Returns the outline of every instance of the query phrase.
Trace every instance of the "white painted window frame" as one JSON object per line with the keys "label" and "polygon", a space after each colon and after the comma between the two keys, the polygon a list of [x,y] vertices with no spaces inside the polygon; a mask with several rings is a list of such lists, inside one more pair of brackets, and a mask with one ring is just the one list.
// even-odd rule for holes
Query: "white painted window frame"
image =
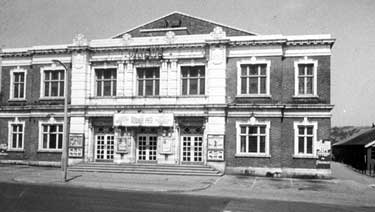
{"label": "white painted window frame", "polygon": [[[317,140],[318,122],[316,121],[308,121],[307,117],[306,117],[302,120],[304,121],[297,121],[293,122],[294,134],[294,153],[293,157],[296,158],[317,158],[316,148],[317,144]],[[312,126],[313,128],[313,133],[312,152],[311,154],[305,153],[299,153],[298,150],[298,127],[300,127],[301,126],[305,127],[308,126]],[[306,141],[304,145],[308,145],[306,143]],[[305,151],[307,148],[306,146]]]}
{"label": "white painted window frame", "polygon": [[[310,59],[306,57],[303,58],[295,61],[294,62],[294,68],[295,88],[294,97],[309,98],[314,98],[318,97],[317,92],[317,74],[318,60]],[[311,94],[299,94],[299,71],[298,66],[301,64],[313,64],[313,93]]]}
{"label": "white painted window frame", "polygon": [[[247,121],[237,121],[236,124],[236,152],[235,156],[242,157],[271,157],[270,152],[270,132],[271,122],[269,121],[260,121],[255,118],[256,117],[252,117]],[[240,152],[241,148],[241,140],[240,136],[241,132],[241,126],[258,126],[261,125],[265,125],[266,127],[265,131],[266,135],[265,142],[265,153],[244,153]]]}
{"label": "white painted window frame", "polygon": [[[177,64],[178,68],[177,78],[178,82],[178,87],[179,91],[178,95],[181,96],[188,97],[192,96],[193,97],[202,96],[206,96],[208,91],[208,67],[206,63],[198,62],[191,62],[189,63],[179,63]],[[204,94],[200,94],[192,95],[191,94],[185,95],[182,94],[182,73],[181,68],[184,67],[194,67],[197,66],[204,66],[205,68],[205,80],[204,78],[205,83],[205,87]]]}
{"label": "white painted window frame", "polygon": [[[255,57],[251,57],[251,59],[247,60],[243,60],[237,61],[237,96],[242,97],[271,97],[270,88],[270,74],[271,62],[270,60],[262,59],[258,59]],[[259,64],[266,64],[266,93],[264,94],[241,94],[241,65],[256,65]]]}
{"label": "white painted window frame", "polygon": [[50,100],[59,99],[64,99],[66,94],[65,95],[65,91],[64,87],[62,89],[64,89],[64,95],[62,96],[45,96],[44,84],[45,80],[45,76],[44,72],[47,71],[63,71],[64,73],[64,85],[65,87],[65,85],[67,81],[67,75],[65,69],[61,66],[53,63],[49,66],[44,66],[40,68],[40,99],[52,99]]}
{"label": "white painted window frame", "polygon": [[[162,84],[161,86],[162,80],[161,75],[162,69],[161,65],[152,63],[150,64],[144,64],[136,65],[134,66],[135,82],[134,81],[135,87],[135,96],[140,97],[146,98],[155,97],[160,97],[161,95],[161,90]],[[138,69],[140,68],[158,68],[159,72],[159,93],[158,95],[139,95],[139,85],[138,87],[139,82]],[[143,93],[145,94],[145,85],[144,83],[143,90],[144,88]],[[145,79],[147,78],[142,78]],[[157,78],[152,78],[155,79]],[[154,83],[153,85],[155,85]],[[155,89],[154,87],[153,89]],[[154,91],[155,93],[155,90]]]}
{"label": "white painted window frame", "polygon": [[[16,117],[16,120],[8,122],[8,151],[24,151],[24,147],[25,129],[25,121],[19,121]],[[22,148],[13,148],[12,145],[12,140],[13,135],[12,126],[17,124],[18,125],[22,125]]]}
{"label": "white painted window frame", "polygon": [[[10,73],[10,91],[9,100],[14,101],[22,101],[26,100],[26,94],[27,76],[27,69],[20,68],[19,66],[16,68],[11,70]],[[15,91],[14,90],[14,85],[15,81],[14,76],[15,73],[24,73],[24,97],[20,98],[15,98],[14,95]]]}
{"label": "white painted window frame", "polygon": [[[108,65],[105,63],[102,65],[91,65],[91,86],[91,93],[90,97],[101,98],[109,98],[116,97],[114,96],[98,96],[97,94],[96,75],[96,69],[116,69],[116,96],[118,95],[118,89],[117,91],[118,86],[118,82],[119,84],[121,80],[118,80],[119,68],[119,66],[117,65]],[[122,81],[121,83],[123,83]]]}
{"label": "white painted window frame", "polygon": [[[60,149],[44,149],[43,146],[43,125],[62,125],[65,123],[62,121],[57,121],[53,118],[49,119],[51,120],[45,121],[39,121],[38,126],[39,126],[38,143],[38,152],[62,152],[62,148]],[[63,128],[63,137],[64,135],[64,126]]]}

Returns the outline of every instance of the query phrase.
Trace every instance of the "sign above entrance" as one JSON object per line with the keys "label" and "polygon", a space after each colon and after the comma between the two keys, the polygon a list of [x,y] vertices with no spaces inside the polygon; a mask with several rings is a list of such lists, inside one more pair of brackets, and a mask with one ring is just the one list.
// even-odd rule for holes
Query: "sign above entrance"
{"label": "sign above entrance", "polygon": [[136,127],[138,126],[153,127],[171,127],[173,126],[174,120],[173,114],[152,114],[138,113],[136,114],[114,114],[114,126]]}

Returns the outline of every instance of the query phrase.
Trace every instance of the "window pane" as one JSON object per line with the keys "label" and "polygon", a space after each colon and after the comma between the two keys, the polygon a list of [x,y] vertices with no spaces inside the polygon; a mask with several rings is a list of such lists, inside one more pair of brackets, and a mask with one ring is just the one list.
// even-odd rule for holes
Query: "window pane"
{"label": "window pane", "polygon": [[313,64],[307,64],[306,67],[307,71],[307,75],[313,75]]}
{"label": "window pane", "polygon": [[241,152],[246,152],[246,137],[245,136],[241,136],[240,151]]}
{"label": "window pane", "polygon": [[300,64],[298,66],[298,71],[299,75],[304,75],[304,65]]}
{"label": "window pane", "polygon": [[304,135],[304,131],[305,127],[301,126],[299,127],[298,128],[298,134],[300,135]]}
{"label": "window pane", "polygon": [[43,72],[45,73],[45,80],[49,80],[50,79],[50,75],[51,73],[52,72],[48,71]]}
{"label": "window pane", "polygon": [[63,134],[59,134],[58,137],[58,149],[62,149],[62,146]]}
{"label": "window pane", "polygon": [[64,81],[60,82],[60,92],[59,96],[64,96],[64,82],[62,82]]}
{"label": "window pane", "polygon": [[158,68],[156,68],[153,70],[155,73],[155,78],[159,78],[159,72]]}
{"label": "window pane", "polygon": [[63,125],[56,125],[58,126],[58,130],[59,132],[63,132]]}
{"label": "window pane", "polygon": [[246,76],[247,74],[247,66],[242,65],[241,68],[241,74],[242,76]]}
{"label": "window pane", "polygon": [[59,78],[59,72],[57,71],[53,71],[51,72],[52,74],[52,78],[50,79],[54,80],[58,80]]}
{"label": "window pane", "polygon": [[258,66],[256,65],[250,65],[250,75],[258,75]]}
{"label": "window pane", "polygon": [[249,93],[252,94],[257,94],[258,92],[258,79],[257,77],[248,78],[250,79],[249,85],[250,83],[249,89]]}
{"label": "window pane", "polygon": [[145,83],[146,81],[146,86],[145,84],[146,88],[144,89],[146,90],[145,94],[146,93],[145,95],[153,95],[153,80],[146,80]]}
{"label": "window pane", "polygon": [[101,81],[97,81],[97,96],[102,96],[102,82]]}
{"label": "window pane", "polygon": [[145,71],[145,77],[148,78],[153,78],[154,76],[154,71],[151,69],[149,69]]}
{"label": "window pane", "polygon": [[19,126],[15,124],[13,125],[12,126],[12,130],[13,134],[15,132],[17,132],[18,127]]}
{"label": "window pane", "polygon": [[205,67],[203,66],[201,67],[199,67],[199,72],[201,77],[204,77],[205,75]]}
{"label": "window pane", "polygon": [[243,77],[241,79],[241,94],[246,94],[247,92],[246,93],[247,89],[247,78]]}
{"label": "window pane", "polygon": [[60,72],[59,70],[60,76],[60,80],[64,80],[64,71],[62,69]]}
{"label": "window pane", "polygon": [[263,65],[260,65],[261,72],[259,73],[262,75],[266,75],[266,69],[267,65],[265,64],[261,64]]}
{"label": "window pane", "polygon": [[111,79],[112,71],[111,70],[107,70],[105,71],[104,72],[104,76],[103,74],[104,78],[105,79]]}
{"label": "window pane", "polygon": [[188,71],[187,67],[182,67],[181,70],[182,77],[187,77],[188,75]]}
{"label": "window pane", "polygon": [[200,80],[200,94],[203,94],[201,95],[205,94],[205,80],[206,79],[202,78]]}
{"label": "window pane", "polygon": [[260,134],[265,134],[265,128],[267,127],[263,126],[258,127],[260,128]]}
{"label": "window pane", "polygon": [[48,125],[43,125],[43,132],[48,132]]}
{"label": "window pane", "polygon": [[113,85],[112,89],[113,91],[112,96],[116,96],[116,89],[117,85],[116,84],[116,80],[113,80]]}
{"label": "window pane", "polygon": [[47,138],[48,135],[47,134],[43,134],[43,149],[47,149],[48,147],[47,143],[48,139],[47,140],[48,136]]}
{"label": "window pane", "polygon": [[198,90],[198,80],[196,79],[190,79],[190,87],[189,91],[191,91],[188,93],[193,94],[197,94]]}
{"label": "window pane", "polygon": [[50,134],[50,143],[49,148],[54,149],[56,149],[56,134]]}
{"label": "window pane", "polygon": [[144,71],[141,69],[137,69],[137,72],[138,78],[144,78]]}
{"label": "window pane", "polygon": [[312,154],[313,138],[311,137],[307,137],[307,152],[308,154]]}
{"label": "window pane", "polygon": [[17,148],[17,134],[14,134],[13,132],[12,137],[12,148]]}
{"label": "window pane", "polygon": [[21,133],[19,134],[18,135],[18,148],[22,148],[22,133]]}
{"label": "window pane", "polygon": [[159,95],[159,80],[155,80],[155,95]]}
{"label": "window pane", "polygon": [[17,91],[19,91],[18,87],[19,89],[19,84],[14,84],[14,96],[13,97],[15,98],[19,98],[19,92]]}
{"label": "window pane", "polygon": [[306,85],[307,83],[306,88],[306,94],[313,94],[313,78],[311,77],[307,77],[306,80],[307,80]]}
{"label": "window pane", "polygon": [[187,79],[183,79],[182,82],[182,93],[183,95],[187,95]]}
{"label": "window pane", "polygon": [[139,80],[138,83],[138,95],[142,96],[143,94],[143,82],[144,84],[143,80]]}
{"label": "window pane", "polygon": [[298,79],[299,83],[298,81],[299,87],[299,94],[304,94],[305,93],[304,90],[304,77],[299,77],[299,81]]}
{"label": "window pane", "polygon": [[57,125],[50,125],[50,133],[58,132],[57,131]]}
{"label": "window pane", "polygon": [[19,85],[20,87],[18,98],[23,98],[24,96],[24,84],[23,83]]}
{"label": "window pane", "polygon": [[111,96],[111,82],[109,81],[104,81],[103,96]]}
{"label": "window pane", "polygon": [[304,137],[298,137],[298,153],[304,153]]}
{"label": "window pane", "polygon": [[23,128],[22,125],[18,125],[18,130],[19,132],[23,132]]}
{"label": "window pane", "polygon": [[250,136],[248,137],[249,141],[249,152],[254,153],[258,152],[257,151],[257,137],[255,136]]}
{"label": "window pane", "polygon": [[307,133],[308,135],[312,135],[313,133],[313,128],[314,127],[310,126],[305,128],[307,128]]}
{"label": "window pane", "polygon": [[241,134],[246,134],[246,127],[241,127],[241,131],[240,129]]}
{"label": "window pane", "polygon": [[51,82],[51,96],[58,96],[58,82]]}
{"label": "window pane", "polygon": [[48,96],[49,96],[49,82],[45,82],[45,94],[43,95]]}
{"label": "window pane", "polygon": [[249,134],[256,134],[257,132],[257,127],[255,126],[250,126],[249,129]]}
{"label": "window pane", "polygon": [[267,78],[263,77],[261,78],[260,79],[260,93],[262,94],[266,94],[266,79]]}
{"label": "window pane", "polygon": [[198,77],[198,69],[197,68],[194,68],[190,69],[190,77]]}
{"label": "window pane", "polygon": [[260,151],[259,149],[260,153],[265,153],[265,136],[260,136],[260,145],[259,143],[260,147]]}

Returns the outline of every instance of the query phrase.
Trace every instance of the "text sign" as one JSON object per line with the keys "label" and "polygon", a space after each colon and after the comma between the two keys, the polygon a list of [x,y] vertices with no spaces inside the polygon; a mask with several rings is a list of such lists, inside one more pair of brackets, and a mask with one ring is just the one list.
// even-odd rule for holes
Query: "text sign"
{"label": "text sign", "polygon": [[84,154],[84,135],[79,133],[73,133],[69,134],[69,141],[68,145],[69,145],[68,153],[69,157],[76,158],[83,158]]}
{"label": "text sign", "polygon": [[124,126],[133,127],[138,126],[157,127],[172,127],[174,122],[174,119],[173,114],[114,114],[114,126]]}
{"label": "text sign", "polygon": [[207,135],[207,160],[210,161],[224,161],[224,135]]}

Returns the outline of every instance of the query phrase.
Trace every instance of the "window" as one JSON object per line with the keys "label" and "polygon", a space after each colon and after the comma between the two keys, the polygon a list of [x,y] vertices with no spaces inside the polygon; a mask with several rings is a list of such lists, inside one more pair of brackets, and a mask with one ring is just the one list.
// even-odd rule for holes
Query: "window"
{"label": "window", "polygon": [[11,70],[11,82],[10,95],[10,99],[14,100],[21,99],[25,99],[26,85],[26,70],[17,68],[18,69]]}
{"label": "window", "polygon": [[204,95],[205,93],[205,67],[203,66],[182,66],[181,69],[182,89],[182,95]]}
{"label": "window", "polygon": [[39,126],[41,127],[41,132],[40,149],[43,150],[61,150],[62,148],[63,134],[63,124],[53,124],[43,123]]}
{"label": "window", "polygon": [[249,61],[241,61],[237,62],[238,76],[238,81],[237,79],[238,85],[238,95],[243,96],[270,96],[270,90],[269,86],[270,82],[270,61],[262,60],[257,60],[253,58]]}
{"label": "window", "polygon": [[64,70],[45,70],[43,71],[44,77],[44,82],[43,80],[44,86],[44,97],[64,97]]}
{"label": "window", "polygon": [[160,68],[155,67],[151,68],[137,68],[137,72],[138,94],[140,96],[155,96],[159,95],[159,86],[160,80],[159,73],[159,69]]}
{"label": "window", "polygon": [[8,126],[9,128],[8,144],[9,150],[23,150],[24,146],[24,122],[21,122],[18,121],[14,122],[10,122]]}
{"label": "window", "polygon": [[317,69],[316,71],[317,65],[317,61],[313,60],[311,60],[304,58],[306,59],[300,60],[295,62],[295,96],[303,96],[301,97],[316,96],[317,94],[317,76]]}
{"label": "window", "polygon": [[116,96],[116,86],[117,70],[115,69],[95,69],[96,77],[96,95],[99,96]]}
{"label": "window", "polygon": [[270,123],[269,121],[263,122],[256,121],[256,120],[253,116],[250,122],[243,123],[241,122],[237,122],[237,151],[236,156],[260,156],[269,157],[269,135]]}
{"label": "window", "polygon": [[295,144],[295,155],[296,157],[300,156],[315,157],[316,155],[315,147],[316,145],[315,144],[317,140],[317,122],[308,122],[306,117],[303,122],[295,122],[294,124],[295,138],[294,146]]}

